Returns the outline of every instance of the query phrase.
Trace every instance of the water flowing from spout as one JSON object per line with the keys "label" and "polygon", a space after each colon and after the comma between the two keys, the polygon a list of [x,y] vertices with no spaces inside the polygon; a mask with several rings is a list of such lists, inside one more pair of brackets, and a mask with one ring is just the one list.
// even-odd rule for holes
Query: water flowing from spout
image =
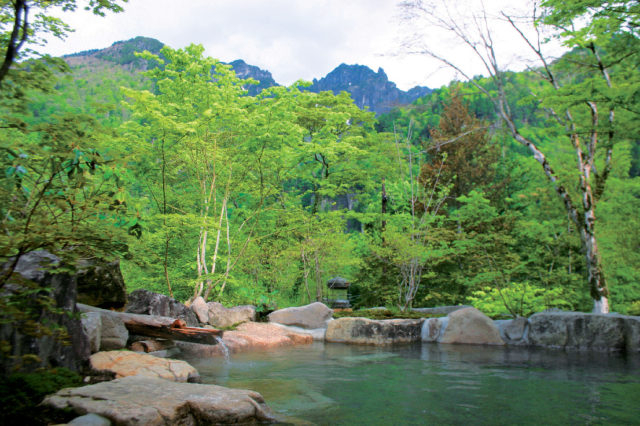
{"label": "water flowing from spout", "polygon": [[225,344],[223,340],[219,336],[215,336],[215,338],[222,349],[223,357],[224,355],[225,362],[229,362],[230,360],[230,355],[228,347]]}

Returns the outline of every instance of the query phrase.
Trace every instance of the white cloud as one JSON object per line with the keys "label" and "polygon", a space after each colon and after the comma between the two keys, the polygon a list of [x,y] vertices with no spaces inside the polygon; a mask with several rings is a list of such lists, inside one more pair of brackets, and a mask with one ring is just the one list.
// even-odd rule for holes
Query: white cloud
{"label": "white cloud", "polygon": [[[375,72],[381,66],[390,78],[403,90],[418,85],[437,87],[449,81],[456,75],[429,58],[404,55],[400,46],[404,34],[425,30],[418,20],[408,24],[398,20],[398,0],[130,0],[122,14],[110,14],[103,18],[94,16],[84,11],[62,14],[64,20],[77,30],[63,42],[53,40],[48,43],[48,52],[58,55],[108,46],[116,41],[128,39],[140,35],[155,38],[175,48],[180,48],[192,43],[204,44],[207,54],[225,61],[243,59],[248,63],[270,71],[278,83],[289,84],[300,78],[307,80],[324,76],[341,63],[369,65]],[[433,28],[426,28],[425,37],[446,48],[448,52],[457,52],[448,38]],[[468,0],[455,3],[466,11],[472,10],[479,1]],[[505,0],[490,0],[493,9],[512,3]],[[466,61],[466,53],[456,53]],[[519,4],[529,0],[518,0]]]}

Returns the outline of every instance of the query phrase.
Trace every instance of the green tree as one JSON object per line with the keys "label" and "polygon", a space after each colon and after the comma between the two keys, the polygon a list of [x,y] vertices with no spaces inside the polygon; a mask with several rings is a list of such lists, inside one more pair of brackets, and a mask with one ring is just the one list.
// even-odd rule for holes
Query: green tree
{"label": "green tree", "polygon": [[[18,60],[35,55],[39,56],[37,51],[26,46],[36,46],[46,43],[48,35],[63,39],[72,29],[60,19],[46,14],[55,9],[65,12],[76,10],[78,1],[74,0],[11,0],[3,1],[0,7],[0,54],[3,58],[0,67],[0,87],[1,87],[12,66]],[[103,17],[106,11],[119,12],[123,10],[119,3],[128,1],[126,0],[87,0],[85,9]],[[22,82],[13,81],[14,85],[20,86]]]}
{"label": "green tree", "polygon": [[[423,1],[405,2],[409,12],[430,16],[434,23],[450,31],[484,64],[489,77],[485,80],[471,78],[462,65],[426,46],[420,51],[440,60],[460,73],[493,103],[496,112],[513,138],[528,150],[538,162],[579,232],[584,250],[587,267],[587,277],[596,312],[609,312],[608,290],[603,272],[597,240],[595,208],[604,191],[612,164],[613,144],[626,137],[617,132],[615,111],[620,98],[637,91],[637,83],[632,90],[629,82],[637,82],[637,67],[625,66],[636,60],[638,39],[627,27],[633,24],[632,10],[625,8],[609,8],[605,2],[604,16],[610,16],[609,26],[601,24],[597,17],[581,15],[591,9],[575,6],[582,2],[567,2],[572,6],[555,9],[558,2],[544,2],[544,17],[532,16],[534,38],[527,36],[522,28],[509,16],[502,14],[523,42],[540,60],[539,74],[546,85],[537,87],[534,95],[543,100],[542,105],[549,115],[556,120],[559,131],[553,136],[548,132],[545,137],[555,137],[557,141],[572,147],[575,155],[574,169],[566,174],[561,173],[563,165],[558,161],[555,169],[551,164],[553,151],[541,149],[542,145],[539,135],[528,132],[526,126],[515,117],[513,104],[508,101],[506,73],[500,64],[486,14],[476,17],[470,24],[479,35],[477,39],[469,33],[456,15],[434,12]],[[556,34],[577,52],[581,61],[572,61],[573,55],[565,56],[564,60],[585,65],[577,75],[564,73],[561,64],[553,64],[543,52],[541,29],[543,22],[551,25]],[[586,18],[586,31],[568,32],[563,28],[580,28],[581,18]],[[625,38],[625,45],[615,44],[621,49],[611,49],[610,39]],[[610,23],[617,19],[621,23],[617,26]]]}
{"label": "green tree", "polygon": [[[184,49],[175,50],[165,46],[161,52],[167,63],[158,56],[147,53],[144,57],[165,64],[146,72],[147,76],[157,82],[158,94],[142,91],[127,90],[134,113],[134,121],[129,124],[132,138],[142,139],[142,145],[158,146],[156,192],[150,186],[151,197],[155,199],[158,212],[163,218],[165,279],[170,289],[167,265],[171,235],[167,226],[167,215],[181,214],[186,216],[189,228],[198,230],[197,244],[193,249],[197,263],[197,280],[194,297],[203,295],[206,299],[217,284],[221,283],[218,291],[223,292],[232,264],[230,205],[233,198],[247,189],[246,175],[252,163],[242,161],[247,149],[249,105],[254,99],[244,95],[243,81],[236,77],[230,67],[210,58],[203,57],[203,46],[192,45]],[[216,274],[224,244],[227,250],[224,275]],[[175,197],[179,180],[185,197],[180,200]],[[173,203],[168,203],[168,191],[173,191]],[[169,186],[169,172],[175,185]],[[214,238],[214,245],[210,245],[210,235]]]}

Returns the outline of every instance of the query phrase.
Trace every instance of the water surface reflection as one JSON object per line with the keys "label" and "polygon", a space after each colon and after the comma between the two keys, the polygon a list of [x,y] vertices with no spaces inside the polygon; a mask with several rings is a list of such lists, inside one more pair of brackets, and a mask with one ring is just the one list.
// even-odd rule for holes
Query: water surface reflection
{"label": "water surface reflection", "polygon": [[424,344],[393,347],[377,347],[314,343],[314,345],[245,354],[233,354],[229,363],[219,359],[188,359],[200,372],[205,382],[227,386],[252,389],[262,393],[271,407],[279,413],[320,424],[637,424],[640,418],[640,357],[588,352],[567,352],[552,350],[456,345]]}

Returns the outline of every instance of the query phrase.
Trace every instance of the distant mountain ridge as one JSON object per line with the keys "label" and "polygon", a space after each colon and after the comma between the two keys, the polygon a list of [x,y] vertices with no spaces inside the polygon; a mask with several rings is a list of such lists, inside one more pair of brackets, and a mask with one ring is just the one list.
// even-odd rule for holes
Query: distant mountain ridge
{"label": "distant mountain ridge", "polygon": [[[336,94],[342,91],[346,91],[350,93],[356,105],[361,108],[366,108],[378,114],[386,112],[397,106],[410,104],[417,99],[430,93],[432,89],[420,86],[416,86],[408,91],[404,91],[397,88],[395,83],[391,82],[382,68],[378,69],[377,73],[366,66],[341,64],[327,75],[318,80],[314,79],[312,85],[307,90],[315,92],[326,91],[331,91]],[[85,58],[95,58],[111,62],[133,70],[144,70],[154,65],[143,59],[135,57],[135,52],[148,51],[158,55],[164,44],[156,39],[145,37],[138,37],[125,41],[118,41],[106,48],[85,51],[63,56],[71,66]],[[239,59],[230,63],[237,75],[243,79],[251,78],[260,82],[256,85],[249,85],[248,90],[250,95],[254,95],[266,88],[279,85],[274,79],[270,72],[249,64]]]}
{"label": "distant mountain ridge", "polygon": [[406,92],[397,88],[395,83],[391,82],[382,68],[378,69],[377,73],[366,66],[360,65],[348,65],[343,63],[319,80],[313,79],[313,85],[308,89],[315,92],[330,91],[337,93],[344,91],[349,92],[357,105],[361,108],[367,107],[372,111],[379,113],[387,112],[396,106],[409,104],[415,100],[430,93],[431,89],[421,86],[417,86]]}

